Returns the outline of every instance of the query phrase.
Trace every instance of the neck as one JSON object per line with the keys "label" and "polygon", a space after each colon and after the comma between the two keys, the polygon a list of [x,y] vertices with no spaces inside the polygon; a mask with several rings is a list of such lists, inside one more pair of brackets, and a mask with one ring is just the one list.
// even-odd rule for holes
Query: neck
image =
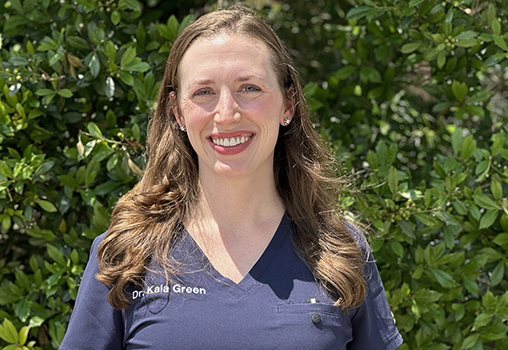
{"label": "neck", "polygon": [[265,176],[237,179],[228,179],[204,176],[200,176],[200,191],[198,204],[189,216],[186,224],[191,226],[198,225],[212,226],[222,233],[233,232],[246,232],[245,228],[256,226],[267,221],[280,220],[285,209],[276,189],[273,172]]}

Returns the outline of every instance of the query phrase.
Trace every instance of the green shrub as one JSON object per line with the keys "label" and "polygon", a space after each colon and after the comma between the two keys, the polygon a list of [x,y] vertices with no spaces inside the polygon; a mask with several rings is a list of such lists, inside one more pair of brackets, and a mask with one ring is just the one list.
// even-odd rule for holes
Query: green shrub
{"label": "green shrub", "polygon": [[[358,2],[358,8],[346,1],[322,0],[309,9],[305,3],[255,2],[295,53],[306,83],[305,92],[318,129],[358,181],[358,190],[345,190],[340,202],[348,215],[359,215],[373,226],[369,236],[398,326],[406,342],[402,349],[507,349],[508,269],[508,122],[503,75],[507,64],[507,1],[477,2],[410,1]],[[97,1],[11,0],[0,2],[5,13],[0,19],[2,31],[0,47],[0,269],[0,346],[9,349],[54,349],[60,344],[68,322],[92,239],[106,229],[111,210],[120,196],[132,187],[144,166],[143,153],[148,118],[153,107],[171,43],[182,28],[192,20],[191,16],[176,18],[166,11],[169,2],[125,0]]]}
{"label": "green shrub", "polygon": [[141,4],[134,0],[101,2],[96,0],[71,2],[39,0],[25,1],[12,0],[3,3],[7,16],[0,18],[0,27],[3,27],[0,78],[0,244],[3,250],[0,262],[0,320],[4,319],[0,334],[0,345],[15,344],[9,348],[57,348],[64,335],[92,239],[106,230],[111,210],[120,196],[132,187],[141,171],[148,116],[154,104],[170,46],[177,34],[193,17],[187,16],[180,23],[173,15],[164,23],[141,23]]}
{"label": "green shrub", "polygon": [[340,20],[322,25],[334,39],[329,42],[340,51],[342,65],[322,83],[309,84],[306,88],[309,105],[316,115],[318,128],[344,162],[346,169],[356,175],[359,190],[344,192],[340,204],[352,215],[358,214],[372,226],[370,240],[397,324],[406,341],[400,349],[507,349],[508,284],[506,271],[508,264],[508,110],[505,101],[507,91],[503,76],[508,63],[507,2],[441,1],[365,1],[356,8],[335,8]]}

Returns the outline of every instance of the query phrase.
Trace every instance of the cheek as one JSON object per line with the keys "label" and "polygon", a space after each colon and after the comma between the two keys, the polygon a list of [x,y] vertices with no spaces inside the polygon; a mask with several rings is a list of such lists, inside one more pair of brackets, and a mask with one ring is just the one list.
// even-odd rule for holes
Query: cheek
{"label": "cheek", "polygon": [[206,110],[195,104],[185,100],[180,103],[180,109],[182,116],[185,120],[187,126],[195,124],[201,124],[207,120],[208,114]]}

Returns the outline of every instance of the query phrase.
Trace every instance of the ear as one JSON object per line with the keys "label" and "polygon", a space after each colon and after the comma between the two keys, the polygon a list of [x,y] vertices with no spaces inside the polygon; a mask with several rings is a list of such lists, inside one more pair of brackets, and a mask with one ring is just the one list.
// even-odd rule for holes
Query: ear
{"label": "ear", "polygon": [[177,97],[175,91],[171,91],[169,94],[170,100],[170,107],[177,121],[180,126],[185,125],[185,121],[183,117],[181,115],[179,111],[178,106]]}
{"label": "ear", "polygon": [[293,86],[292,86],[286,90],[285,101],[284,99],[285,105],[285,109],[282,116],[280,123],[284,126],[288,124],[290,123],[286,123],[283,121],[288,119],[286,118],[289,118],[290,122],[293,118],[295,111],[295,90]]}

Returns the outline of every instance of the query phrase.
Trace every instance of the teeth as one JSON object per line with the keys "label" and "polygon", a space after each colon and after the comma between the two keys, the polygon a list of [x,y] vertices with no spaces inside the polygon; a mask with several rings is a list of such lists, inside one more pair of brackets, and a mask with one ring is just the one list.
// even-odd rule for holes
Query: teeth
{"label": "teeth", "polygon": [[235,146],[239,144],[242,144],[250,139],[250,135],[246,137],[244,136],[240,137],[233,138],[227,139],[229,138],[221,139],[216,139],[212,138],[212,141],[214,144],[226,147],[231,147]]}

